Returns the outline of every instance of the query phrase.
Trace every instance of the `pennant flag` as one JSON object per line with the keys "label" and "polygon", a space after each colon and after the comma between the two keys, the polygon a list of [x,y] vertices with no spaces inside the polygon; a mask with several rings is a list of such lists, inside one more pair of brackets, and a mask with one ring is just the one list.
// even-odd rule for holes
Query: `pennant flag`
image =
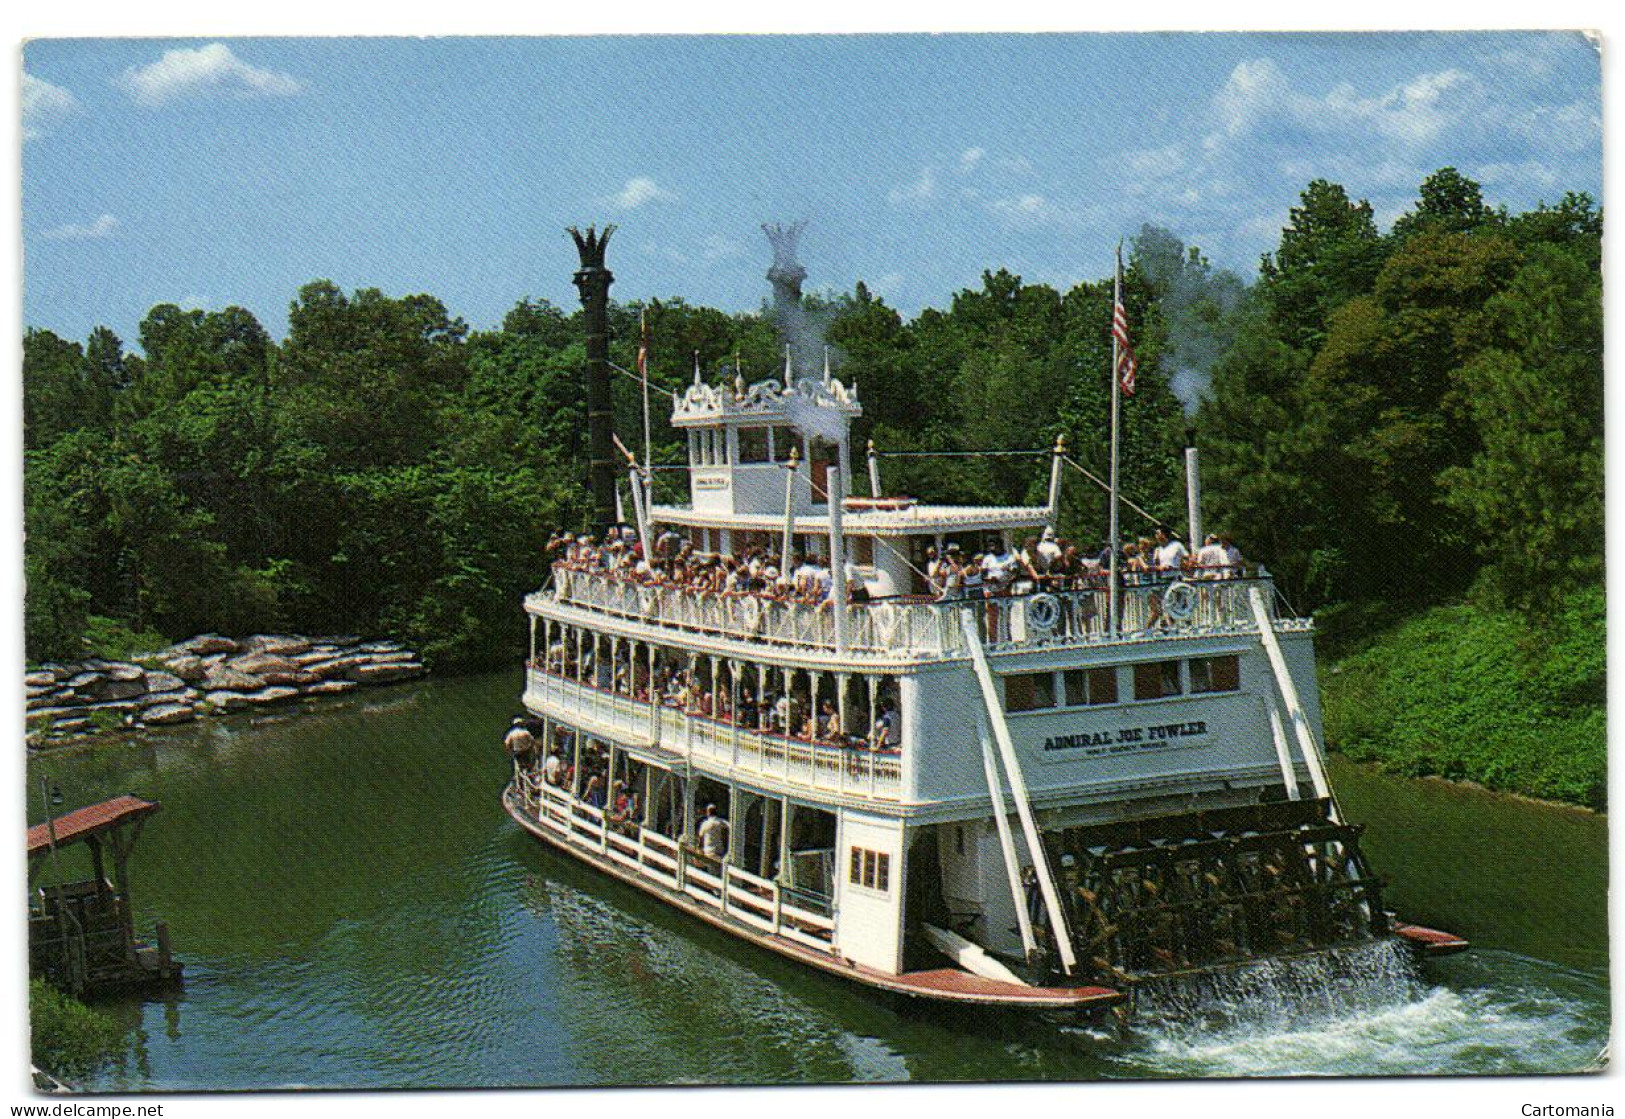
{"label": "pennant flag", "polygon": [[1130,396],[1134,395],[1137,369],[1137,360],[1129,337],[1128,322],[1124,306],[1120,297],[1115,301],[1112,328],[1113,337],[1118,345],[1117,373],[1123,393]]}

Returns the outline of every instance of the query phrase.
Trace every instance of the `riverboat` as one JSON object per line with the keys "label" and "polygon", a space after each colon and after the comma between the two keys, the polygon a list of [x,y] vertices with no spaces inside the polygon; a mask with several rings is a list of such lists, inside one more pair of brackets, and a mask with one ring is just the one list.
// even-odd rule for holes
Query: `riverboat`
{"label": "riverboat", "polygon": [[[572,547],[525,602],[531,637],[523,702],[528,712],[502,802],[514,820],[542,841],[701,920],[807,966],[911,999],[1093,1017],[1120,1006],[1145,982],[1395,938],[1429,956],[1465,949],[1465,940],[1397,921],[1327,778],[1310,619],[1292,615],[1262,565],[1188,568],[1137,581],[1109,575],[1062,589],[1015,585],[1024,593],[944,592],[928,576],[929,553],[1008,551],[1055,528],[1066,452],[1053,449],[1046,504],[1016,507],[937,506],[883,491],[875,451],[868,448],[868,494],[853,491],[851,426],[863,411],[857,388],[824,369],[800,376],[789,358],[782,379],[712,384],[699,376],[673,403],[671,424],[688,435],[687,502],[653,505],[647,474],[629,455],[637,556],[766,556],[788,570],[792,553],[817,558],[830,588],[822,601],[697,589],[605,563],[611,549]],[[608,291],[601,241],[578,235],[591,358],[607,360],[591,296]]]}

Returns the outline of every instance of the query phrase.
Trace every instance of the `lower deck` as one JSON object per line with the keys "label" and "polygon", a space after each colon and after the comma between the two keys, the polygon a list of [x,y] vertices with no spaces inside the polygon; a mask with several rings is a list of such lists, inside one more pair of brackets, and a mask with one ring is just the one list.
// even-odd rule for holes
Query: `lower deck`
{"label": "lower deck", "polygon": [[782,887],[778,882],[709,858],[694,848],[633,821],[615,821],[609,814],[521,770],[503,795],[506,811],[526,830],[564,852],[683,911],[754,944],[830,974],[898,995],[949,1004],[1047,1011],[1097,1011],[1122,1003],[1124,994],[1103,986],[1037,987],[998,981],[952,967],[918,968],[893,974],[849,960],[839,949],[835,914]]}

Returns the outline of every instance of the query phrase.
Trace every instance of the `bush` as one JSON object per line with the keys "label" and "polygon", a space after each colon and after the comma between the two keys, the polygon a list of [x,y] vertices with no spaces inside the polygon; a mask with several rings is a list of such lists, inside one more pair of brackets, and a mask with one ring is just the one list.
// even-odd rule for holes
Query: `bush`
{"label": "bush", "polygon": [[1393,772],[1477,781],[1491,788],[1602,808],[1606,797],[1605,606],[1601,589],[1572,593],[1553,616],[1537,623],[1520,614],[1471,605],[1435,608],[1416,615],[1330,668],[1325,676],[1323,693],[1327,744],[1355,760],[1372,761]]}
{"label": "bush", "polygon": [[40,979],[30,981],[29,996],[33,1064],[60,1078],[79,1078],[96,1071],[113,1055],[121,1040],[119,1028],[110,1017],[92,1009]]}

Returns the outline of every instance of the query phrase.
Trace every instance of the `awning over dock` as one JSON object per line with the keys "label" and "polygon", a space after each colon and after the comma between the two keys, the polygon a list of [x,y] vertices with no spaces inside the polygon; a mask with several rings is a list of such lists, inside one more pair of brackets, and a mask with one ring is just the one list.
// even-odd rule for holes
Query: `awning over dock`
{"label": "awning over dock", "polygon": [[52,824],[41,823],[28,828],[27,849],[30,859],[49,850],[52,845],[52,829],[55,834],[55,846],[59,848],[89,839],[146,817],[159,809],[159,805],[127,794],[74,810],[54,819]]}

